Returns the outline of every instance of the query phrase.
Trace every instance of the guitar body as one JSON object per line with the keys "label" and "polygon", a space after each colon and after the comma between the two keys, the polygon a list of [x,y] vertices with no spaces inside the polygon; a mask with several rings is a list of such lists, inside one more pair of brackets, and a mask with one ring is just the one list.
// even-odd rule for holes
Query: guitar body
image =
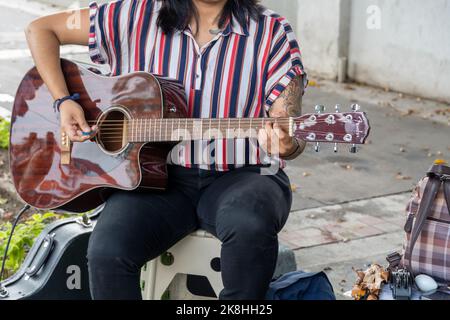
{"label": "guitar body", "polygon": [[[96,139],[83,143],[73,143],[71,150],[70,164],[61,164],[61,135],[59,113],[53,109],[53,99],[36,68],[32,68],[25,76],[19,87],[14,105],[11,124],[10,163],[13,182],[20,197],[27,203],[39,209],[61,209],[73,212],[85,212],[102,204],[114,189],[131,190],[142,188],[156,190],[164,190],[167,184],[166,158],[175,143],[129,143],[124,146],[119,146],[105,135],[103,142]],[[185,118],[187,109],[184,89],[181,84],[143,72],[138,72],[117,77],[107,77],[99,75],[67,60],[61,60],[62,69],[70,92],[80,94],[79,104],[83,107],[87,120],[92,124],[100,119],[117,120],[126,115],[129,119],[150,118]]]}

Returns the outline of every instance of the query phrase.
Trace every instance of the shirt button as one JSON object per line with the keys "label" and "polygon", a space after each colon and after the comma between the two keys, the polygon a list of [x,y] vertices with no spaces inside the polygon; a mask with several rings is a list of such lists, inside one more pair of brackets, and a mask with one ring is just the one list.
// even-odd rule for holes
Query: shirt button
{"label": "shirt button", "polygon": [[201,77],[200,76],[199,74],[196,74],[196,77],[197,79]]}

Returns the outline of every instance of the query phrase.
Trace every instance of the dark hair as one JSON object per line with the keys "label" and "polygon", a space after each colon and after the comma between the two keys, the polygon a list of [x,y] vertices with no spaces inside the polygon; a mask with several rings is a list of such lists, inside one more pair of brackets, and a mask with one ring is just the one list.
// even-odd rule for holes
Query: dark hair
{"label": "dark hair", "polygon": [[[159,13],[158,20],[158,25],[165,33],[170,34],[177,30],[182,31],[187,27],[192,17],[198,22],[198,13],[192,0],[158,0],[162,2],[162,7]],[[229,17],[233,14],[243,29],[247,22],[248,17],[257,20],[261,12],[262,8],[259,4],[259,0],[228,0],[224,7],[218,23],[219,28],[223,28]]]}

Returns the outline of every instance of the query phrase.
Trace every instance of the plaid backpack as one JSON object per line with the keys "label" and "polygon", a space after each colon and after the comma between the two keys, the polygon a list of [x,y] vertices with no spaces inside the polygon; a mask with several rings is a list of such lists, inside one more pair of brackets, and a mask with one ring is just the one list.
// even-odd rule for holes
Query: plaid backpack
{"label": "plaid backpack", "polygon": [[425,177],[418,183],[407,206],[407,220],[405,226],[406,237],[403,248],[403,257],[401,263],[402,266],[407,268],[413,275],[426,274],[432,277],[439,282],[450,283],[450,167],[444,165],[445,161],[436,161]]}

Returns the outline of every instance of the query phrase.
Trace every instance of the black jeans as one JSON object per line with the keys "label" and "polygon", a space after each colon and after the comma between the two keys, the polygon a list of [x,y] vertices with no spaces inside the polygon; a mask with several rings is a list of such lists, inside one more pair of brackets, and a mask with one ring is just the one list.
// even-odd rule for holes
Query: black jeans
{"label": "black jeans", "polygon": [[116,192],[108,201],[91,236],[88,251],[88,262],[91,294],[94,299],[142,299],[140,288],[140,270],[146,262],[159,256],[187,235],[200,228],[212,233],[222,242],[221,257],[221,270],[224,288],[220,294],[220,299],[248,300],[264,298],[275,269],[278,252],[278,242],[277,235],[285,224],[289,214],[292,198],[289,180],[285,173],[280,170],[277,175],[265,176],[260,174],[260,168],[254,167],[243,168],[224,173],[170,166],[169,171],[169,188],[165,193],[144,192]]}

